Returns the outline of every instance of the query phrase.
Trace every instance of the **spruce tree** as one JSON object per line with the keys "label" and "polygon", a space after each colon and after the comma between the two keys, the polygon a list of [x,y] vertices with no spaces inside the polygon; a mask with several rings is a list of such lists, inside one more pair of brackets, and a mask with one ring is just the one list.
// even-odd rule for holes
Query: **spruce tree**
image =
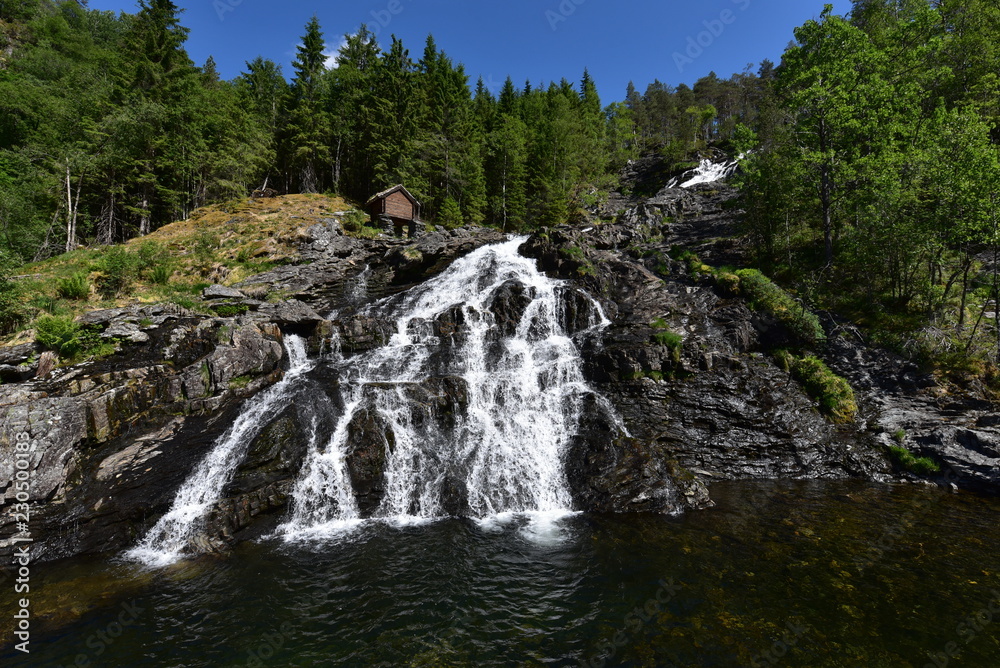
{"label": "spruce tree", "polygon": [[293,65],[295,73],[289,92],[289,115],[285,133],[285,148],[290,158],[291,165],[296,172],[298,188],[302,192],[309,193],[316,192],[321,183],[320,168],[329,161],[329,122],[323,106],[322,79],[326,71],[323,38],[318,20],[314,15],[306,26],[306,32],[297,48],[297,55]]}

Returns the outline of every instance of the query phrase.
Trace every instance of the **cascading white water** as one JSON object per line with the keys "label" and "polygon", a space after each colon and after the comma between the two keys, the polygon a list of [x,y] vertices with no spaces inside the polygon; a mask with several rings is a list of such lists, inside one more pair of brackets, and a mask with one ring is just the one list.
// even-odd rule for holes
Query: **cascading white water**
{"label": "cascading white water", "polygon": [[365,265],[364,269],[345,287],[345,296],[350,303],[358,304],[362,304],[367,300],[368,292],[368,282],[371,274],[371,270],[369,265]]}
{"label": "cascading white water", "polygon": [[675,187],[688,188],[695,185],[716,182],[731,176],[737,168],[740,160],[742,156],[732,161],[714,162],[709,159],[702,159],[698,167],[670,180],[666,187]]}
{"label": "cascading white water", "polygon": [[[395,322],[395,332],[385,346],[345,359],[335,333],[321,362],[340,379],[330,390],[337,400],[322,392],[310,392],[299,413],[308,433],[307,456],[293,491],[290,517],[276,532],[290,541],[356,526],[362,516],[348,465],[353,422],[364,410],[369,426],[361,440],[384,439],[383,496],[372,517],[408,521],[440,517],[456,512],[476,519],[505,522],[518,512],[535,518],[527,533],[543,541],[557,533],[550,520],[570,511],[572,503],[565,474],[565,457],[588,395],[624,430],[609,403],[586,386],[574,337],[585,337],[609,324],[597,302],[587,297],[586,322],[581,323],[577,311],[573,336],[563,324],[570,287],[539,272],[534,262],[517,254],[524,237],[473,251],[443,273],[401,295],[382,300],[368,309],[368,317]],[[292,367],[281,382],[254,398],[177,493],[172,508],[126,556],[153,565],[171,564],[185,552],[258,434],[286,408],[294,393],[311,383],[303,339],[290,335],[285,339]],[[435,401],[450,405],[447,417],[435,412]]]}
{"label": "cascading white water", "polygon": [[[387,345],[343,362],[341,388],[345,409],[326,447],[311,454],[293,496],[293,515],[280,532],[292,539],[324,524],[337,525],[357,519],[357,507],[344,501],[343,491],[348,482],[344,460],[350,422],[361,408],[381,419],[393,442],[386,452],[384,495],[375,517],[403,519],[432,518],[447,514],[445,496],[457,484],[462,487],[464,514],[477,519],[504,513],[559,513],[572,506],[564,471],[564,454],[576,430],[585,397],[591,391],[584,382],[578,350],[561,322],[565,285],[538,272],[534,262],[517,254],[524,237],[483,248],[455,262],[447,271],[396,299],[385,300],[370,309],[370,315],[394,319],[396,331]],[[444,425],[425,407],[415,406],[414,392],[443,378],[460,378],[467,399],[452,423]],[[495,307],[502,291],[515,290],[526,304],[516,324],[508,323],[503,336]],[[588,331],[608,325],[598,304],[592,301]],[[442,318],[462,324],[446,340],[435,323]]]}
{"label": "cascading white water", "polygon": [[165,565],[177,560],[182,554],[214,503],[220,499],[224,487],[228,483],[243,457],[250,442],[275,418],[287,407],[296,381],[311,367],[303,338],[288,334],[284,339],[290,367],[281,381],[256,396],[246,405],[237,419],[217,441],[212,449],[177,492],[172,507],[152,528],[135,548],[126,553],[126,557],[152,565]]}

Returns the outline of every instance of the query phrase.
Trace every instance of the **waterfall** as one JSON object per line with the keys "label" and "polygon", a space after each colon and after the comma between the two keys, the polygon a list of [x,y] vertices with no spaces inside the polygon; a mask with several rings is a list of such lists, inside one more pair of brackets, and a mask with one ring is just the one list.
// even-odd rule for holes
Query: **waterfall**
{"label": "waterfall", "polygon": [[366,300],[368,296],[368,290],[369,278],[372,272],[369,265],[366,264],[363,270],[351,281],[345,284],[345,297],[348,302],[354,304],[363,304]]}
{"label": "waterfall", "polygon": [[[349,478],[345,463],[351,420],[362,410],[381,421],[387,440],[383,496],[374,517],[410,521],[455,514],[454,497],[460,499],[459,513],[476,519],[510,513],[566,513],[572,504],[564,471],[565,452],[576,431],[585,396],[593,392],[584,381],[577,345],[562,322],[568,285],[539,273],[534,262],[516,253],[525,238],[515,238],[505,243],[484,247],[453,263],[447,271],[400,296],[381,301],[368,310],[368,315],[394,322],[395,331],[387,345],[344,361],[340,370],[344,413],[325,447],[311,453],[294,493],[292,517],[280,532],[291,539],[323,525],[342,526],[357,518],[357,506],[346,501],[343,494]],[[436,392],[443,379],[451,379],[464,400],[450,424],[414,398]],[[577,338],[597,331],[609,323],[597,303],[588,298],[590,307]]]}
{"label": "waterfall", "polygon": [[188,546],[213,504],[220,500],[225,485],[229,482],[253,439],[288,406],[298,379],[312,366],[307,357],[305,341],[300,337],[287,334],[284,343],[289,359],[289,369],[281,381],[265,390],[249,401],[235,421],[215,443],[208,455],[203,459],[177,492],[171,508],[152,528],[135,548],[126,553],[126,557],[153,565],[165,565],[177,560]]}
{"label": "waterfall", "polygon": [[[329,342],[329,353],[309,364],[302,339],[290,335],[285,339],[292,367],[281,382],[254,398],[178,491],[171,509],[127,556],[157,566],[177,560],[189,547],[256,436],[284,410],[297,392],[306,400],[297,403],[308,450],[293,490],[289,515],[276,534],[288,540],[304,539],[357,526],[363,517],[409,523],[458,514],[490,524],[524,514],[532,520],[527,532],[544,541],[557,533],[550,520],[571,511],[572,501],[565,472],[565,459],[588,395],[624,429],[609,403],[587,386],[577,345],[610,324],[598,303],[565,282],[548,278],[516,251],[526,238],[520,237],[481,248],[454,262],[446,271],[406,292],[380,300],[363,310],[367,319],[388,323],[392,336],[385,345],[354,356],[343,356],[337,334]],[[361,503],[356,481],[358,453],[378,462],[376,492]],[[325,386],[304,374],[321,364]]]}
{"label": "waterfall", "polygon": [[698,167],[685,172],[679,177],[675,177],[668,182],[667,187],[672,188],[676,187],[687,188],[700,184],[712,183],[729,177],[734,173],[743,155],[741,155],[735,160],[715,163],[709,159],[702,159]]}

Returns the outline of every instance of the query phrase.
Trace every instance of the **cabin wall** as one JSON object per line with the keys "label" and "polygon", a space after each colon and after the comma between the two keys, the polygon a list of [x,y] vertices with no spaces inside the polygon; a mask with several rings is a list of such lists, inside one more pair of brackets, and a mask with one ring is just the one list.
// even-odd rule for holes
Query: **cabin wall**
{"label": "cabin wall", "polygon": [[397,191],[389,195],[385,200],[385,214],[393,218],[398,218],[408,220],[416,218],[414,207],[410,200],[401,192]]}

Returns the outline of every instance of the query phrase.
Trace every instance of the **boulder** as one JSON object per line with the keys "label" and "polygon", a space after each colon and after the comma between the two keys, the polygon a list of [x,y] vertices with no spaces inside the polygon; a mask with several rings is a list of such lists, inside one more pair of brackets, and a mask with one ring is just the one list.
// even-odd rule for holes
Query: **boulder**
{"label": "boulder", "polygon": [[204,289],[202,295],[204,299],[239,299],[245,296],[241,291],[235,288],[214,284]]}

